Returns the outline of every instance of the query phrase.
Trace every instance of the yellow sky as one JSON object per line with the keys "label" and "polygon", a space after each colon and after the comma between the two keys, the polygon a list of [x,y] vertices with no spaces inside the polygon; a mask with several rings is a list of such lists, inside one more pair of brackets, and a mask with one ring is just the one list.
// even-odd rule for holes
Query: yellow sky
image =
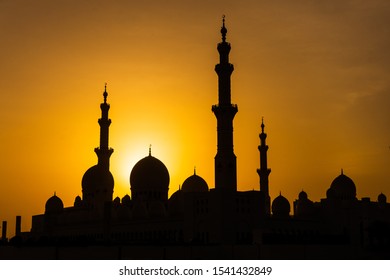
{"label": "yellow sky", "polygon": [[[47,199],[56,192],[66,206],[71,206],[76,196],[81,194],[81,178],[85,171],[98,162],[93,149],[99,145],[99,119],[104,83],[108,83],[111,125],[110,130],[110,144],[115,150],[111,158],[111,170],[115,179],[114,197],[129,194],[129,176],[132,166],[147,154],[150,143],[153,155],[165,163],[171,175],[170,194],[192,173],[194,167],[212,188],[214,184],[214,158],[216,151],[216,120],[210,107],[217,102],[217,76],[213,69],[218,60],[217,44],[220,40],[221,15],[226,13],[227,39],[232,45],[230,60],[235,67],[232,77],[232,102],[238,104],[239,110],[234,120],[234,140],[240,190],[259,189],[259,180],[255,169],[259,167],[258,149],[261,119],[264,115],[269,147],[270,191],[273,198],[281,192],[292,202],[303,188],[314,201],[323,198],[332,180],[339,174],[341,169],[356,182],[358,198],[368,196],[375,200],[380,191],[390,197],[390,90],[389,72],[390,58],[390,4],[386,1],[267,1],[194,1],[184,0],[154,1],[112,1],[38,0],[34,1],[4,0],[0,2],[0,95],[1,99],[0,122],[0,142],[2,146],[0,201],[0,220],[14,221],[14,215],[23,215],[23,230],[29,230],[31,215],[42,213]],[[13,235],[14,229],[10,227],[8,233]]]}

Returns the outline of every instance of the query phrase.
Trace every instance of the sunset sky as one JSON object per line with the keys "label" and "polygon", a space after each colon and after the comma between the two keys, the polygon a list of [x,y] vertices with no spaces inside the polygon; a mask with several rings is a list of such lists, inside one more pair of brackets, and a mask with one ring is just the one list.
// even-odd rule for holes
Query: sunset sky
{"label": "sunset sky", "polygon": [[9,220],[8,236],[13,236],[15,215],[22,215],[23,230],[30,230],[32,215],[43,213],[46,200],[56,192],[66,206],[72,206],[76,196],[81,194],[81,178],[86,170],[98,162],[93,149],[99,145],[100,104],[106,81],[112,122],[110,129],[110,146],[115,149],[111,159],[111,171],[115,177],[114,197],[130,194],[129,175],[134,164],[148,154],[149,145],[152,145],[152,155],[164,162],[171,176],[170,195],[196,170],[213,189],[214,185],[214,157],[216,153],[216,120],[210,107],[217,102],[217,76],[213,69],[219,58],[216,46],[221,40],[220,32],[222,15],[226,14],[227,41],[231,43],[230,61],[235,67],[232,77],[232,102],[238,104],[238,112],[234,120],[234,147],[237,158],[238,190],[259,190],[259,180],[256,170],[259,166],[258,138],[262,116],[266,126],[270,175],[270,194],[273,199],[281,192],[292,203],[303,188],[314,202],[324,198],[332,181],[342,170],[356,183],[358,199],[367,196],[376,201],[379,193],[384,192],[390,200],[390,3],[386,0],[278,1],[253,0],[233,1],[148,0],[144,1],[115,0],[111,1],[93,0],[0,0],[0,141],[1,145],[0,220]]}

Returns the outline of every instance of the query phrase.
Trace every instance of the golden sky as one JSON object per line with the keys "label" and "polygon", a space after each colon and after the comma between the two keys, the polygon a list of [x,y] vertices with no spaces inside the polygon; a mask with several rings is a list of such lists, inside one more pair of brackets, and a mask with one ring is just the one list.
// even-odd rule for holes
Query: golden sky
{"label": "golden sky", "polygon": [[[165,163],[171,175],[170,194],[196,169],[212,188],[214,184],[214,157],[216,153],[216,120],[210,107],[217,102],[217,76],[213,69],[218,60],[217,44],[220,40],[221,16],[226,13],[227,39],[232,45],[230,60],[235,67],[232,77],[232,102],[238,104],[239,110],[234,120],[234,141],[237,158],[238,184],[240,190],[259,189],[259,179],[255,169],[259,167],[258,145],[261,119],[264,115],[269,147],[270,191],[272,199],[281,192],[292,202],[303,188],[315,202],[325,197],[328,187],[341,170],[355,181],[358,198],[370,196],[373,201],[381,191],[390,198],[390,16],[390,2],[386,0],[362,1],[303,1],[228,0],[224,1],[156,0],[137,1],[119,0],[108,1],[50,0],[0,0],[0,131],[1,155],[0,220],[8,220],[11,225],[17,215],[23,215],[23,230],[29,230],[32,215],[43,213],[46,200],[56,192],[66,206],[72,206],[76,196],[81,194],[81,178],[86,170],[98,162],[93,149],[99,145],[99,106],[106,81],[111,109],[110,145],[115,149],[111,159],[111,170],[115,179],[114,197],[130,194],[129,174],[135,163],[147,155],[150,143],[153,155]],[[15,229],[10,226],[7,234],[13,235]]]}

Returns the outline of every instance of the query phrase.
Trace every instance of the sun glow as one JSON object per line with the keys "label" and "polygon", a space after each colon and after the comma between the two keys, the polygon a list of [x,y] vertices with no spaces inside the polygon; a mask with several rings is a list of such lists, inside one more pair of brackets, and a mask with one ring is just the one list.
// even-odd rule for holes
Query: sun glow
{"label": "sun glow", "polygon": [[[111,162],[111,171],[116,179],[114,193],[115,191],[115,196],[121,197],[126,194],[130,194],[130,186],[129,179],[131,171],[137,162],[148,156],[150,151],[151,155],[162,161],[169,171],[170,177],[170,190],[174,191],[179,187],[175,186],[178,185],[177,181],[181,179],[182,176],[177,173],[173,166],[176,166],[180,163],[178,162],[181,144],[172,142],[168,145],[163,136],[158,137],[147,132],[146,134],[140,134],[137,138],[127,137],[121,137],[116,144],[117,148],[115,150],[117,154],[114,153]],[[154,145],[151,139],[158,139]]]}

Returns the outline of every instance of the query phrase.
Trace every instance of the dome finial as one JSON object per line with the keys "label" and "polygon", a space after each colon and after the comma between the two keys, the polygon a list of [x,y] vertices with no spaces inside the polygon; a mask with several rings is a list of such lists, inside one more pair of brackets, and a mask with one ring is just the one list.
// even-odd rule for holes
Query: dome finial
{"label": "dome finial", "polygon": [[104,103],[106,103],[108,94],[106,89],[107,87],[107,83],[105,83],[104,91],[103,95],[104,99]]}
{"label": "dome finial", "polygon": [[196,175],[196,166],[194,166],[194,175]]}
{"label": "dome finial", "polygon": [[151,156],[151,149],[152,145],[150,143],[149,148],[149,156]]}
{"label": "dome finial", "polygon": [[222,37],[222,41],[225,42],[226,42],[226,36],[227,30],[225,26],[225,15],[223,15],[222,18],[222,24],[223,22],[221,30]]}
{"label": "dome finial", "polygon": [[341,168],[341,175],[345,175],[343,173],[343,168]]}

